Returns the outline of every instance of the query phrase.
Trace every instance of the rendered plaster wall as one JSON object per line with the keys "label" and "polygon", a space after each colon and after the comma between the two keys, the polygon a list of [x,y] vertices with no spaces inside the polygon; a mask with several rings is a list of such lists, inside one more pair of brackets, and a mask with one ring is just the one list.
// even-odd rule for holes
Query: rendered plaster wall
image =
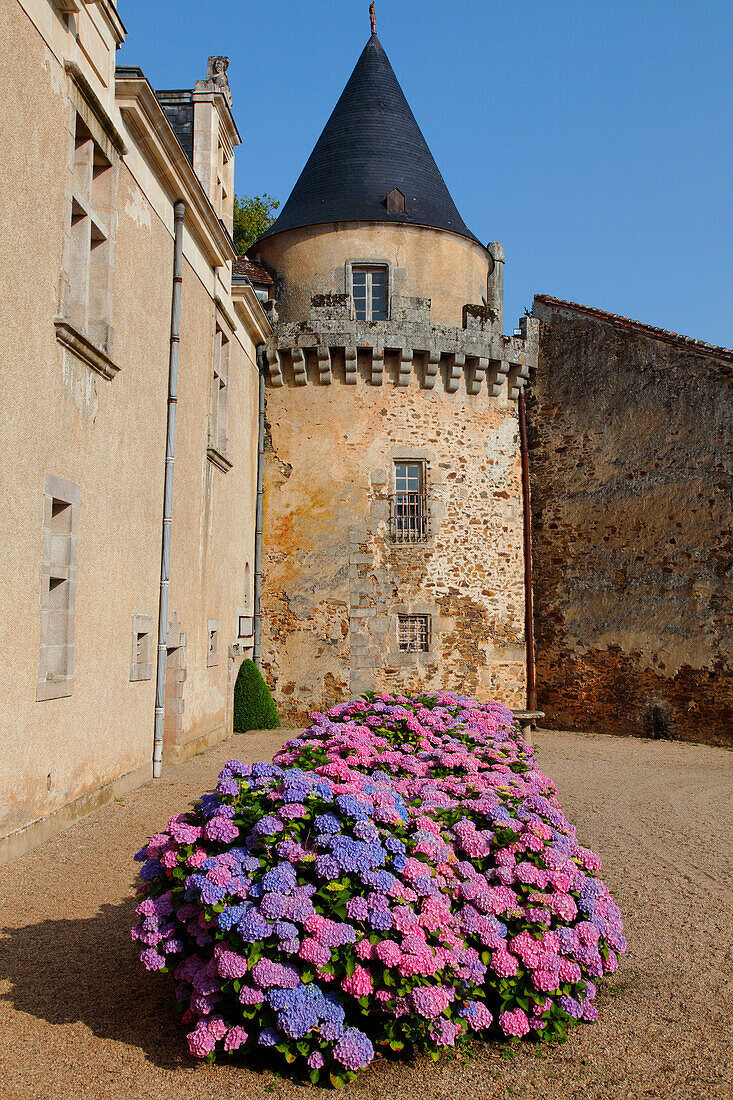
{"label": "rendered plaster wall", "polygon": [[[135,271],[137,301],[146,308],[124,319],[115,303],[117,377],[110,381],[95,372],[57,341],[53,321],[57,314],[66,208],[69,83],[61,62],[18,3],[1,5],[0,46],[4,62],[0,172],[5,218],[14,231],[0,235],[0,284],[3,288],[0,355],[3,365],[2,452],[0,478],[5,517],[0,544],[0,598],[4,657],[0,669],[0,837],[63,809],[81,796],[123,776],[149,776],[154,687],[151,681],[130,682],[133,614],[156,613],[156,561],[160,554],[161,481],[149,475],[165,424],[164,372],[167,358],[165,317],[170,315],[170,291],[156,270],[170,269],[171,237],[153,225],[136,237],[134,254],[130,249],[124,198],[120,209],[117,257],[118,292]],[[37,700],[45,473],[70,481],[79,487],[77,562],[72,693],[68,697]],[[47,3],[50,41],[64,29]]]}
{"label": "rendered plaster wall", "polygon": [[[515,402],[482,394],[446,393],[442,385],[429,392],[420,389],[414,374],[408,386],[373,386],[363,371],[354,385],[345,385],[337,364],[332,385],[295,386],[286,371],[285,386],[267,391],[263,582],[262,667],[284,719],[301,723],[308,712],[372,689],[393,691],[449,689],[524,707],[525,670],[521,490]],[[394,460],[411,458],[426,461],[432,537],[424,544],[398,545],[389,540],[388,519]],[[399,652],[396,620],[399,613],[430,615],[433,635],[428,653]]]}
{"label": "rendered plaster wall", "polygon": [[[154,664],[158,611],[173,250],[172,233],[125,163],[120,164],[113,299],[114,359],[119,371],[111,380],[102,376],[55,338],[65,221],[70,87],[58,43],[68,31],[48,3],[49,35],[14,1],[0,6],[0,44],[5,68],[1,94],[5,128],[0,150],[0,181],[10,233],[0,234],[0,359],[3,364],[0,483],[5,517],[0,543],[0,595],[3,660],[0,666],[0,859],[17,854],[118,792],[151,776],[155,679],[131,679],[133,617],[152,616]],[[256,459],[257,374],[251,338],[233,334],[229,385],[230,471],[214,469],[206,454],[215,311],[212,286],[205,286],[197,272],[211,268],[187,233],[185,248],[169,610],[186,636],[180,732],[166,753],[174,759],[230,732],[231,690],[238,662],[227,656],[245,600],[245,565],[253,560]],[[73,686],[66,697],[37,699],[46,473],[78,486]],[[208,664],[208,620],[221,620],[218,664]],[[94,67],[87,66],[88,80],[103,95]]]}
{"label": "rendered plaster wall", "polygon": [[733,744],[733,464],[733,433],[730,416],[732,356],[693,348],[682,339],[666,340],[536,299],[534,313],[541,318],[540,360],[528,392],[538,701],[552,727]]}
{"label": "rendered plaster wall", "polygon": [[309,317],[312,295],[327,293],[350,293],[346,262],[385,262],[391,265],[392,294],[431,299],[432,323],[462,327],[462,307],[467,303],[479,304],[486,295],[490,260],[487,252],[477,244],[453,233],[423,227],[389,223],[385,224],[324,225],[289,231],[265,239],[253,249],[275,276],[280,322],[297,321]]}

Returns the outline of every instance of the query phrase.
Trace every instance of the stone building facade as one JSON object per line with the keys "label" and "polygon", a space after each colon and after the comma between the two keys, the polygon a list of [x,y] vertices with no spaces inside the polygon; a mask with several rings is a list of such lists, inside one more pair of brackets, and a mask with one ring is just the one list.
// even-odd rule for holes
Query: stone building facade
{"label": "stone building facade", "polygon": [[370,690],[433,692],[443,687],[520,707],[525,704],[525,667],[522,508],[517,398],[537,354],[537,323],[529,317],[512,337],[502,335],[502,246],[482,246],[461,221],[377,37],[373,34],[278,221],[250,252],[273,276],[279,319],[264,351],[268,367],[261,662],[282,714],[295,723],[309,711]]}
{"label": "stone building facade", "polygon": [[541,325],[540,357],[528,390],[538,699],[550,726],[733,745],[733,352],[596,310],[545,296],[536,296],[533,311]]}
{"label": "stone building facade", "polygon": [[0,234],[1,349],[3,381],[1,490],[4,512],[0,576],[4,660],[0,668],[0,858],[18,853],[104,800],[151,777],[154,733],[174,256],[174,203],[184,202],[177,408],[173,482],[168,615],[161,661],[165,664],[163,759],[172,762],[230,734],[233,679],[243,653],[251,653],[258,382],[256,348],[272,331],[251,284],[232,285],[232,155],[239,140],[220,60],[191,92],[191,148],[185,153],[155,93],[139,69],[115,69],[115,54],[126,33],[111,0],[10,0],[0,6],[1,102],[3,129],[0,157],[4,233]]}
{"label": "stone building facade", "polygon": [[0,6],[3,224],[13,230],[0,234],[1,494],[5,510],[0,575],[4,659],[0,667],[0,860],[14,856],[158,770],[232,734],[232,687],[243,656],[258,658],[286,722],[364,691],[457,691],[523,708],[533,656],[526,643],[528,499],[518,411],[529,378],[537,700],[553,725],[731,742],[731,465],[729,352],[543,295],[510,335],[503,334],[503,247],[480,242],[462,221],[376,36],[372,36],[277,222],[244,257],[236,257],[232,240],[235,150],[240,141],[223,56],[209,57],[206,74],[186,88],[155,92],[139,68],[114,66],[125,31],[113,0],[8,0]]}

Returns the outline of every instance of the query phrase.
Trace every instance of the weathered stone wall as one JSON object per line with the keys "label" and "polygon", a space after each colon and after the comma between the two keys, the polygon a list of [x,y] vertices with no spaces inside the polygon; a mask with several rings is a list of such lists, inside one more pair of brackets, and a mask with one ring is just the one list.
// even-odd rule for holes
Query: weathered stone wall
{"label": "weathered stone wall", "polygon": [[540,296],[533,311],[541,320],[540,360],[528,392],[538,698],[549,726],[733,744],[733,422],[730,415],[733,354],[595,311]]}
{"label": "weathered stone wall", "polygon": [[[432,392],[421,389],[415,372],[407,386],[394,385],[398,364],[387,354],[384,385],[372,385],[364,369],[353,386],[344,384],[343,366],[335,362],[333,384],[319,385],[317,367],[309,364],[309,384],[297,386],[286,368],[284,387],[268,388],[264,526],[262,664],[282,715],[301,722],[308,712],[370,689],[397,691],[447,688],[523,707],[525,675],[521,492],[516,401],[489,396],[485,388],[476,396],[467,393],[464,379],[457,393],[449,394],[440,382]],[[427,463],[431,534],[425,543],[404,546],[390,541],[388,522],[394,460],[419,459]],[[405,653],[398,650],[397,617],[399,613],[430,615],[433,629],[429,653]]]}

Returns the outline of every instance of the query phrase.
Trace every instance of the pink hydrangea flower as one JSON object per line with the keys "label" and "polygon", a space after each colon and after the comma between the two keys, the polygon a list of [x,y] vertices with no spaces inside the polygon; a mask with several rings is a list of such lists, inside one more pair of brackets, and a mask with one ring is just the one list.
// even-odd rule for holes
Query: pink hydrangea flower
{"label": "pink hydrangea flower", "polygon": [[341,986],[345,992],[357,998],[363,996],[369,995],[373,990],[373,982],[370,973],[363,966],[356,965],[353,975],[345,977],[341,982]]}
{"label": "pink hydrangea flower", "polygon": [[224,1050],[228,1052],[235,1050],[242,1046],[247,1041],[248,1033],[240,1026],[234,1026],[228,1032],[224,1041]]}
{"label": "pink hydrangea flower", "polygon": [[502,1012],[499,1017],[499,1026],[505,1034],[514,1037],[520,1038],[529,1033],[530,1027],[528,1017],[522,1009],[518,1008],[516,1010]]}

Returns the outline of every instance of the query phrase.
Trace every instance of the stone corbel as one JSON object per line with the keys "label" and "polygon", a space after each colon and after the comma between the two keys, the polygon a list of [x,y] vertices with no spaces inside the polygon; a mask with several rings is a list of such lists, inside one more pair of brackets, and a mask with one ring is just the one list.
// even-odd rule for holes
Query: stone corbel
{"label": "stone corbel", "polygon": [[281,387],[284,383],[280,359],[276,344],[274,338],[267,342],[266,353],[270,382],[273,387]]}
{"label": "stone corbel", "polygon": [[317,348],[317,355],[320,383],[325,385],[332,384],[332,372],[330,350],[328,346],[320,345]]}
{"label": "stone corbel", "polygon": [[413,350],[409,348],[402,348],[400,354],[399,373],[397,381],[397,386],[408,386],[413,364]]}
{"label": "stone corbel", "polygon": [[462,352],[457,352],[453,354],[450,371],[446,384],[446,390],[449,394],[458,391],[459,382],[465,366],[466,355]]}
{"label": "stone corbel", "polygon": [[488,368],[489,362],[488,358],[483,357],[473,358],[471,365],[470,376],[467,391],[470,395],[479,395]]}
{"label": "stone corbel", "polygon": [[303,347],[296,346],[291,349],[291,357],[294,374],[294,378],[296,385],[302,386],[307,384],[307,368],[305,355]]}
{"label": "stone corbel", "polygon": [[356,347],[345,347],[345,383],[355,385],[357,381],[357,351]]}
{"label": "stone corbel", "polygon": [[434,389],[438,374],[440,361],[440,351],[434,348],[429,350],[426,362],[424,381],[424,389]]}
{"label": "stone corbel", "polygon": [[382,346],[377,345],[372,348],[371,379],[371,385],[383,385],[384,360],[384,350]]}
{"label": "stone corbel", "polygon": [[489,360],[489,366],[488,383],[489,395],[493,397],[499,396],[503,382],[508,370],[508,363],[498,360]]}
{"label": "stone corbel", "polygon": [[507,376],[508,382],[508,395],[510,399],[518,398],[519,394],[522,390],[529,376],[529,367],[525,364],[510,363]]}

